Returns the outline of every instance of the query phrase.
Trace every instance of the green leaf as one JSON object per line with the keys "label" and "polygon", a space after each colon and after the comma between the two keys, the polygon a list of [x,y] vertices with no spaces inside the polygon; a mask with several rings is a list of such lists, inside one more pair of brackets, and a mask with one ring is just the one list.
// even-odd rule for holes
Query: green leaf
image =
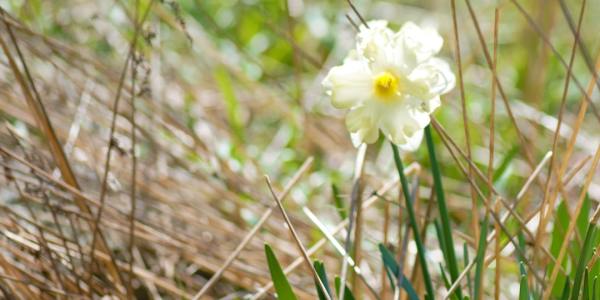
{"label": "green leaf", "polygon": [[494,171],[493,177],[493,181],[494,185],[495,185],[504,178],[508,176],[509,171],[509,167],[519,151],[519,145],[517,144],[511,148],[503,158],[499,166]]}
{"label": "green leaf", "polygon": [[446,288],[449,289],[450,287],[450,283],[445,270],[444,269],[443,265],[440,263],[439,262],[440,273],[442,277],[442,279]]}
{"label": "green leaf", "polygon": [[441,226],[438,219],[434,219],[434,226],[440,249],[442,252],[444,256],[444,258],[447,262],[446,252],[447,254],[446,246],[444,242],[443,235],[442,231]]}
{"label": "green leaf", "polygon": [[521,276],[520,283],[519,300],[529,300],[530,298],[529,289],[527,279],[527,275],[525,267],[523,262],[521,260],[520,264],[520,268]]}
{"label": "green leaf", "polygon": [[[522,256],[525,254],[526,248],[526,242],[525,237],[523,231],[519,231],[517,235],[518,239],[518,247],[520,251],[517,251],[517,253],[518,257],[521,262],[526,261],[526,257]],[[521,273],[525,273],[525,269],[523,269]],[[521,265],[521,267],[524,268],[524,265]]]}
{"label": "green leaf", "polygon": [[[551,234],[550,254],[551,253],[553,257],[558,257],[562,243],[564,240],[569,221],[569,215],[566,204],[563,200],[558,206]],[[551,295],[554,297],[558,297],[563,292],[566,279],[566,275],[561,272],[559,272],[556,280],[552,288]],[[550,260],[548,267],[548,274],[551,274],[555,267],[556,267],[554,262]],[[567,261],[565,258],[561,264],[564,270],[567,266]]]}
{"label": "green leaf", "polygon": [[[459,276],[453,239],[451,231],[450,217],[446,202],[442,183],[441,170],[436,157],[435,148],[431,131],[431,125],[428,125],[425,129],[425,134],[427,145],[427,147],[430,159],[434,182],[434,186],[441,222],[442,235],[446,248],[446,255],[447,263],[451,279],[454,283]],[[455,292],[459,299],[463,299],[461,290],[457,289]]]}
{"label": "green leaf", "polygon": [[487,245],[487,236],[488,218],[487,214],[486,216],[481,227],[482,227],[480,235],[479,242],[476,259],[475,281],[474,292],[474,296],[473,294],[475,300],[479,300],[480,298],[482,281],[481,276],[485,262],[484,263],[485,257],[485,253]]}
{"label": "green leaf", "polygon": [[589,223],[586,235],[577,266],[572,289],[571,299],[578,299],[580,293],[580,289],[582,278],[586,270],[586,266],[589,258],[592,254],[593,245],[593,241],[595,240],[596,227],[593,223]]}
{"label": "green leaf", "polygon": [[274,253],[269,245],[265,243],[265,252],[271,277],[277,294],[278,299],[285,300],[297,300],[296,296],[293,291],[278,261]]}
{"label": "green leaf", "polygon": [[[586,232],[589,222],[591,206],[590,200],[588,195],[586,194],[585,198],[584,198],[579,216],[577,218],[576,223],[577,233],[581,239],[579,239],[582,243]],[[583,246],[579,242],[579,248]],[[578,254],[574,255],[577,257]]]}
{"label": "green leaf", "polygon": [[[344,291],[344,299],[342,300],[355,300],[355,299],[351,291],[348,287],[347,285],[344,285],[345,290]],[[334,281],[335,285],[336,294],[340,294],[341,279],[337,276],[336,276]]]}
{"label": "green leaf", "polygon": [[[464,264],[464,268],[466,268],[470,261],[469,256],[468,248],[467,243],[463,243],[463,254]],[[467,285],[467,290],[468,294],[473,295],[473,291],[472,282],[470,274],[470,272],[469,271],[466,275]]]}
{"label": "green leaf", "polygon": [[335,202],[336,209],[341,219],[344,220],[347,218],[347,214],[346,210],[344,206],[343,200],[340,194],[339,190],[335,184],[331,184],[334,200],[334,204]]}
{"label": "green leaf", "polygon": [[600,295],[597,295],[597,291],[598,277],[596,276],[593,281],[592,288],[592,299],[598,299],[597,296],[600,296]]}
{"label": "green leaf", "polygon": [[584,274],[583,297],[582,295],[582,298],[584,300],[589,300],[590,293],[589,290],[589,277],[587,267]]}
{"label": "green leaf", "polygon": [[567,277],[565,281],[565,282],[562,293],[561,300],[568,300],[570,287],[570,281],[568,277]]}
{"label": "green leaf", "polygon": [[327,299],[324,293],[326,292],[332,300],[333,296],[329,287],[329,283],[327,277],[325,269],[323,262],[319,261],[314,261],[313,265],[321,281],[325,287],[327,291],[323,291],[320,286],[318,282],[315,277],[315,287],[316,285],[318,295],[320,300],[324,300]]}
{"label": "green leaf", "polygon": [[[387,271],[388,276],[392,287],[394,288],[396,286],[395,281],[399,277],[400,273],[400,268],[395,259],[392,253],[380,242],[379,247],[384,265]],[[414,288],[407,278],[403,273],[402,278],[401,286],[407,293],[410,300],[417,300],[419,299],[416,292]]]}
{"label": "green leaf", "polygon": [[417,255],[421,266],[426,290],[428,297],[433,298],[435,294],[427,265],[426,255],[426,251],[421,238],[419,229],[414,210],[412,198],[409,191],[410,191],[408,183],[404,171],[398,148],[395,144],[391,143],[394,159],[400,180],[405,201],[406,208],[409,218],[409,222],[413,231],[413,236],[417,249]]}
{"label": "green leaf", "polygon": [[244,127],[241,120],[240,116],[239,107],[238,101],[235,95],[233,85],[229,73],[223,68],[217,68],[214,73],[214,76],[220,91],[224,99],[228,117],[229,124],[239,142],[244,142]]}

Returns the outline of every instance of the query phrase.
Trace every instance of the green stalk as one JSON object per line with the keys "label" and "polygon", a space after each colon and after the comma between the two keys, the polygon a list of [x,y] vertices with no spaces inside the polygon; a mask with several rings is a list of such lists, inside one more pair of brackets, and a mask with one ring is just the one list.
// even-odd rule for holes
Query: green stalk
{"label": "green stalk", "polygon": [[427,265],[427,261],[425,257],[426,251],[420,236],[420,231],[417,223],[414,209],[409,192],[409,187],[408,182],[404,173],[404,170],[397,146],[391,142],[395,162],[400,179],[405,202],[409,217],[409,222],[413,230],[413,235],[417,248],[417,252],[422,271],[427,294],[426,299],[434,300],[435,295]]}
{"label": "green stalk", "polygon": [[573,283],[572,290],[571,299],[579,299],[580,290],[581,286],[582,278],[587,268],[586,266],[589,258],[592,254],[593,242],[595,238],[596,225],[591,221],[588,226],[584,243],[581,252]]}
{"label": "green stalk", "polygon": [[[437,160],[430,125],[425,128],[425,135],[430,159],[434,182],[434,184],[438,205],[439,212],[441,219],[441,228],[447,252],[445,256],[446,257],[450,275],[452,282],[456,281],[459,275],[451,230],[450,220],[442,184],[441,173]],[[460,289],[456,289],[456,293],[459,299],[463,299],[462,294]]]}
{"label": "green stalk", "polygon": [[480,300],[482,293],[482,276],[484,265],[486,246],[487,248],[487,236],[488,218],[487,213],[483,222],[480,237],[477,253],[476,261],[477,265],[476,264],[475,279],[475,285],[473,297],[476,300]]}

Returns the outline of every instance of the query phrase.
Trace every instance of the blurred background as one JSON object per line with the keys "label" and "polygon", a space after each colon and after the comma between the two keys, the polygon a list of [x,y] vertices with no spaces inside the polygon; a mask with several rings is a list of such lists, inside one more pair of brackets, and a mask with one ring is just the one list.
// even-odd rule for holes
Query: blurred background
{"label": "blurred background", "polygon": [[[331,275],[339,274],[342,258],[302,210],[308,207],[331,232],[338,226],[348,209],[356,154],[344,125],[344,111],[333,109],[320,83],[330,67],[338,65],[354,45],[355,25],[361,22],[346,1],[276,0],[125,0],[103,1],[61,0],[1,0],[0,92],[0,267],[0,287],[6,298],[135,297],[141,299],[192,298],[221,266],[273,202],[263,176],[268,175],[280,192],[310,156],[315,160],[290,191],[284,205],[306,248],[317,246],[312,257],[323,261]],[[459,86],[442,98],[443,105],[433,114],[453,142],[487,175],[493,98],[495,97],[493,179],[495,189],[512,200],[553,144],[571,54],[582,1],[483,1],[472,1],[477,28],[464,1],[455,2],[469,134],[468,148]],[[591,158],[599,142],[597,90],[588,95],[593,104],[578,118],[585,90],[596,85],[591,80],[599,45],[597,27],[600,16],[600,1],[588,0],[581,24],[580,42],[575,56],[556,147],[560,155],[573,146],[568,165],[573,175],[563,194],[575,202]],[[363,178],[363,200],[374,199],[362,212],[361,268],[372,287],[382,293],[384,283],[378,242],[398,250],[407,224],[396,184],[378,198],[371,195],[397,180],[390,146],[382,139],[367,149]],[[276,210],[208,293],[205,299],[236,299],[260,290],[271,281],[262,245],[269,242],[284,267],[301,256]],[[356,10],[367,20],[386,19],[395,30],[407,21],[436,26],[446,41],[440,55],[458,72],[451,1],[355,1]],[[483,219],[485,205],[472,209],[471,189],[466,176],[436,132],[436,144],[461,263],[463,245],[473,257],[476,247],[473,212]],[[436,287],[444,291],[438,265],[443,259],[431,221],[437,213],[430,209],[432,180],[426,148],[423,144],[417,152],[401,154],[406,165],[412,165],[411,181],[418,186],[417,215],[426,228],[426,242]],[[311,272],[301,264],[288,277],[300,299],[316,298]],[[492,94],[493,79],[485,52],[492,56],[496,10],[498,14],[497,73],[515,120],[511,120],[500,93]],[[508,254],[504,265],[501,299],[514,299],[518,293],[518,262]],[[539,205],[544,191],[545,169],[517,207],[525,216]],[[599,180],[591,180],[588,207],[600,198]],[[409,242],[405,269],[411,275],[416,252],[414,244]],[[485,277],[486,297],[493,297],[493,277]],[[340,243],[345,239],[344,230],[337,229]],[[463,168],[469,166],[456,151]],[[364,300],[373,297],[364,289]],[[274,298],[272,289],[263,297]],[[485,195],[488,188],[478,180]],[[568,141],[575,130],[575,142]]]}

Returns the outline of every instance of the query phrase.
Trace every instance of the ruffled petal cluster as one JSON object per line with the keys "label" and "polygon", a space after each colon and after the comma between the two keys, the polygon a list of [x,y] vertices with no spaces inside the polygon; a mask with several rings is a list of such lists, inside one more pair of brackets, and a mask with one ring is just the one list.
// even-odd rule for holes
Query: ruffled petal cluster
{"label": "ruffled petal cluster", "polygon": [[398,32],[390,30],[386,21],[377,20],[361,26],[356,38],[356,47],[350,52],[341,65],[332,68],[322,83],[331,97],[331,102],[334,107],[349,110],[346,119],[346,127],[351,132],[354,143],[374,143],[378,138],[380,131],[390,140],[401,148],[410,151],[415,150],[421,142],[424,128],[430,123],[430,114],[441,105],[440,96],[450,91],[455,86],[455,77],[447,62],[436,57],[443,44],[443,39],[435,30],[422,28],[411,22],[405,23]]}

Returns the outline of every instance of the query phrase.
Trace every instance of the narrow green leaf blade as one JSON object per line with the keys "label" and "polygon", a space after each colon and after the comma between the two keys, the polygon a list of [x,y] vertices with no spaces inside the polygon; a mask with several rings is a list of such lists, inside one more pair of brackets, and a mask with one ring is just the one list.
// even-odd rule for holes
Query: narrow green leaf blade
{"label": "narrow green leaf blade", "polygon": [[[441,227],[447,254],[447,263],[450,275],[453,282],[456,281],[459,275],[458,268],[451,229],[450,218],[442,183],[441,170],[436,157],[435,146],[431,131],[431,125],[428,125],[425,129],[425,136],[433,175],[435,192],[438,205],[439,214],[441,219]],[[461,290],[457,289],[455,292],[459,299],[463,299]]]}
{"label": "narrow green leaf blade", "polygon": [[521,275],[520,279],[520,283],[519,300],[528,300],[530,299],[529,288],[527,280],[527,276],[524,264],[521,260],[520,265]]}
{"label": "narrow green leaf blade", "polygon": [[[344,285],[345,290],[344,291],[344,299],[342,300],[355,300],[354,296],[351,291],[348,287],[347,285]],[[336,292],[336,294],[340,294],[341,281],[340,277],[336,276],[334,280]]]}
{"label": "narrow green leaf blade", "polygon": [[562,293],[561,300],[568,300],[570,288],[570,281],[568,277],[566,279]]}
{"label": "narrow green leaf blade", "polygon": [[265,252],[267,259],[268,265],[273,283],[279,300],[297,300],[296,296],[293,291],[274,253],[269,245],[265,243]]}
{"label": "narrow green leaf blade", "polygon": [[331,185],[333,194],[334,202],[337,211],[341,219],[341,220],[345,220],[347,218],[347,214],[346,210],[344,206],[343,200],[340,194],[338,187],[334,184]]}
{"label": "narrow green leaf blade", "polygon": [[432,282],[427,265],[426,254],[426,249],[423,244],[413,205],[407,178],[404,173],[404,169],[398,148],[395,144],[391,143],[394,159],[401,184],[407,212],[409,217],[409,222],[413,231],[413,238],[417,247],[417,254],[421,267],[426,290],[428,297],[434,297],[435,293],[433,287]]}
{"label": "narrow green leaf blade", "polygon": [[507,176],[508,171],[511,164],[514,158],[515,158],[519,151],[519,145],[514,145],[503,158],[499,166],[495,169],[493,177],[493,182],[495,186],[498,182],[498,181]]}
{"label": "narrow green leaf blade", "polygon": [[215,79],[225,102],[228,118],[229,123],[236,137],[240,142],[244,141],[244,127],[241,120],[240,116],[239,107],[238,101],[235,94],[233,85],[229,73],[223,68],[217,68],[214,74]]}
{"label": "narrow green leaf blade", "polygon": [[[387,273],[389,277],[392,286],[395,287],[395,283],[396,279],[400,274],[400,268],[395,259],[393,255],[384,245],[380,243],[379,247],[384,265],[388,271]],[[419,299],[415,289],[403,273],[402,278],[401,287],[406,291],[410,300],[417,300]]]}
{"label": "narrow green leaf blade", "polygon": [[582,278],[586,269],[587,264],[588,260],[592,253],[592,248],[594,247],[593,242],[595,239],[596,226],[594,224],[590,223],[587,230],[586,235],[577,266],[572,289],[571,299],[578,299],[580,292]]}
{"label": "narrow green leaf blade", "polygon": [[313,265],[321,281],[325,287],[327,291],[322,291],[322,290],[316,279],[315,280],[315,287],[316,285],[318,295],[320,300],[324,300],[328,298],[326,298],[324,293],[327,293],[332,300],[333,296],[329,287],[329,284],[325,269],[323,262],[319,261],[314,261]]}
{"label": "narrow green leaf blade", "polygon": [[487,215],[483,222],[481,231],[480,236],[476,259],[475,283],[474,290],[474,294],[473,296],[475,300],[479,300],[480,299],[482,280],[482,275],[484,264],[485,253],[487,245],[487,237],[488,219]]}
{"label": "narrow green leaf blade", "polygon": [[583,296],[582,297],[583,300],[589,300],[590,293],[589,288],[590,290],[589,283],[589,277],[587,267],[584,274]]}

